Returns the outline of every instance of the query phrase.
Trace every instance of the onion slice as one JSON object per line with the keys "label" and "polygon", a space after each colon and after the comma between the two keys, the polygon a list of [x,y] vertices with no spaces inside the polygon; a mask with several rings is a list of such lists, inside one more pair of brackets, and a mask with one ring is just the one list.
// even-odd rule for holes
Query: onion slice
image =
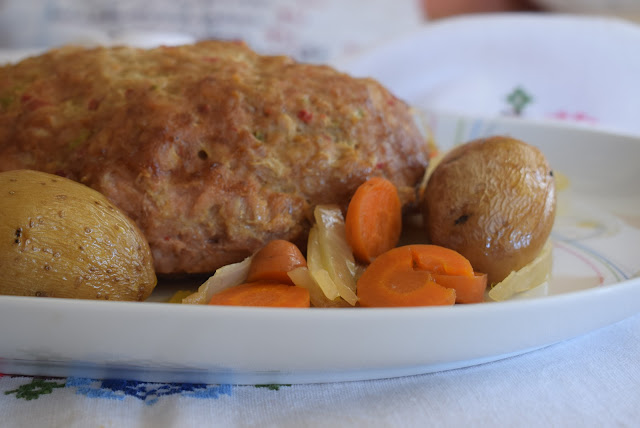
{"label": "onion slice", "polygon": [[[311,304],[315,307],[350,307],[350,305],[336,294],[336,298],[330,299],[325,295],[323,290],[311,274],[308,267],[299,267],[287,273],[295,285],[305,288],[309,291]],[[327,275],[329,274],[325,271],[324,271]]]}
{"label": "onion slice", "polygon": [[534,260],[517,271],[513,271],[502,281],[494,285],[488,293],[488,297],[495,301],[503,301],[508,299],[519,293],[529,290],[545,283],[550,279],[553,259],[552,254],[552,245],[550,240],[545,243],[542,250]]}
{"label": "onion slice", "polygon": [[312,277],[318,284],[329,300],[335,300],[338,296],[354,307],[357,302],[355,275],[357,271],[353,253],[346,239],[344,218],[340,209],[337,205],[317,205],[314,211],[314,217],[316,221],[310,232],[307,253],[307,264]]}
{"label": "onion slice", "polygon": [[208,304],[213,295],[228,288],[244,283],[248,277],[248,273],[251,262],[252,255],[240,262],[224,266],[216,270],[216,272],[200,286],[196,292],[182,299],[182,304]]}

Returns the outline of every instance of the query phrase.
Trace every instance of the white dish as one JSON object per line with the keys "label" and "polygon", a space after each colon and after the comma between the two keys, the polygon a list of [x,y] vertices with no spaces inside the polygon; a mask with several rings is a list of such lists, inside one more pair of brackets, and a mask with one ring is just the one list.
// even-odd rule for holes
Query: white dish
{"label": "white dish", "polygon": [[440,115],[427,117],[440,143],[452,144],[487,134],[509,134],[541,147],[557,171],[568,177],[569,187],[559,193],[559,214],[554,233],[554,264],[552,280],[546,286],[512,301],[447,307],[383,309],[284,309],[190,306],[155,303],[128,303],[0,296],[0,372],[34,375],[137,379],[146,381],[250,384],[327,382],[381,378],[439,371],[496,360],[546,346],[619,321],[640,311],[640,169],[636,166],[640,155],[640,140],[571,127],[509,119],[485,121]]}

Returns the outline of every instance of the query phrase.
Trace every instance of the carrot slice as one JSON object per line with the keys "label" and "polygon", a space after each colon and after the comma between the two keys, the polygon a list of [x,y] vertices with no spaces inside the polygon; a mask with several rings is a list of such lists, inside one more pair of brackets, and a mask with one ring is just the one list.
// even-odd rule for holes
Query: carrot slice
{"label": "carrot slice", "polygon": [[362,262],[369,263],[381,254],[396,246],[400,237],[402,226],[402,207],[395,185],[387,179],[380,177],[372,177],[357,188],[349,204],[345,220],[346,238],[353,251],[355,258]]}
{"label": "carrot slice", "polygon": [[436,245],[421,244],[409,245],[412,252],[414,265],[419,269],[429,271],[436,274],[464,276],[470,277],[474,277],[474,271],[470,261],[456,251],[448,248]]}
{"label": "carrot slice", "polygon": [[211,305],[246,306],[277,307],[310,307],[310,300],[309,291],[302,287],[265,281],[259,281],[243,284],[226,289],[214,295],[209,303]]}
{"label": "carrot slice", "polygon": [[456,275],[433,274],[434,281],[447,288],[452,288],[456,290],[456,303],[479,303],[484,301],[484,296],[487,285],[487,274],[481,273],[475,273],[473,277]]}
{"label": "carrot slice", "polygon": [[411,245],[409,246],[397,247],[382,254],[370,264],[359,279],[357,285],[357,294],[361,306],[368,307],[421,306],[444,305],[454,305],[457,293],[454,289],[441,286],[435,282],[431,272],[420,268],[416,263],[415,254],[420,252],[421,247],[431,247],[419,245]]}
{"label": "carrot slice", "polygon": [[304,267],[307,265],[304,256],[295,244],[285,240],[272,240],[255,253],[252,259],[246,282],[251,282],[265,280],[276,281],[285,284],[294,285],[287,273],[298,267]]}

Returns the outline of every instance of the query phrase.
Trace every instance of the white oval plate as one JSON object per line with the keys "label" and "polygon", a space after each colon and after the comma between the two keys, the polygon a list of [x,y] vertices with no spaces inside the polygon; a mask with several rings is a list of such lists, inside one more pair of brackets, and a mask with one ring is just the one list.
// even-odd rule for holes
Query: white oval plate
{"label": "white oval plate", "polygon": [[186,306],[158,303],[110,302],[0,296],[0,372],[34,375],[137,379],[144,381],[254,384],[327,382],[383,378],[445,370],[492,361],[540,348],[619,321],[640,311],[640,167],[640,140],[571,127],[509,119],[486,121],[441,115],[427,117],[439,141],[453,144],[485,135],[508,134],[537,145],[545,152],[556,172],[567,177],[568,187],[559,192],[559,212],[553,235],[554,266],[551,281],[528,294],[506,302],[442,307],[384,309],[286,309]]}

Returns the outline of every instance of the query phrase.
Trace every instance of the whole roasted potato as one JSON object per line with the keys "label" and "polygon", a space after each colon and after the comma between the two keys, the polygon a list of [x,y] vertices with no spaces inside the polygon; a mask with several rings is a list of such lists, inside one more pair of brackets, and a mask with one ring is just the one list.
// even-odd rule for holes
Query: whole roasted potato
{"label": "whole roasted potato", "polygon": [[36,171],[19,170],[0,173],[0,294],[114,300],[145,300],[150,294],[157,283],[149,245],[133,221],[97,191],[68,179]]}
{"label": "whole roasted potato", "polygon": [[454,249],[468,258],[476,271],[487,273],[489,283],[501,282],[511,271],[520,269],[535,258],[549,237],[555,218],[556,197],[553,173],[546,158],[537,148],[513,138],[497,136],[468,142],[455,148],[445,155],[428,180],[421,204],[427,236],[432,243]]}

